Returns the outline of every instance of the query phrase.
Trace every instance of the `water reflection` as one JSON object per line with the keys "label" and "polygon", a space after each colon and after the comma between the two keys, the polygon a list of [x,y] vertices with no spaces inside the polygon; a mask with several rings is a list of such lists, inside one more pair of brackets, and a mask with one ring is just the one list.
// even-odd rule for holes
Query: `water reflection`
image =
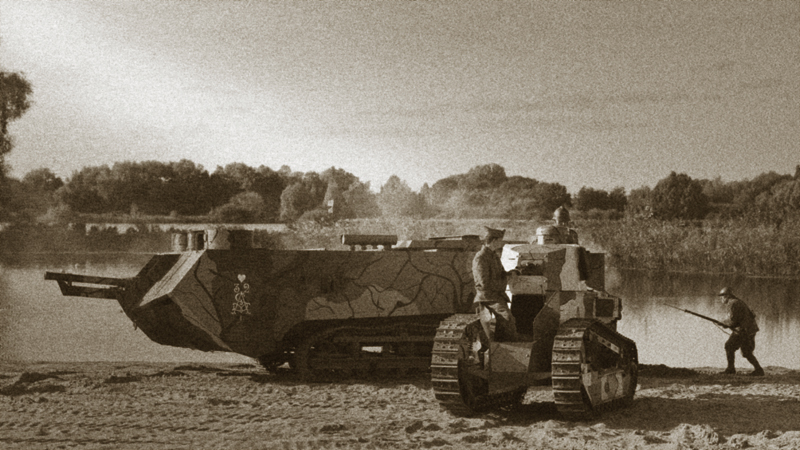
{"label": "water reflection", "polygon": [[[63,297],[56,283],[42,279],[45,271],[62,271],[114,277],[133,277],[150,257],[146,254],[31,255],[17,261],[0,265],[0,358],[12,360],[67,361],[150,361],[251,362],[248,358],[235,354],[207,353],[164,346],[152,342],[140,331],[135,329],[116,302],[111,300]],[[800,369],[800,302],[800,283],[796,280],[779,280],[687,274],[657,274],[635,271],[613,271],[608,274],[607,288],[624,299],[623,319],[618,330],[636,341],[641,363],[664,364],[676,367],[725,367],[723,345],[728,335],[712,323],[663,305],[667,303],[715,318],[722,318],[725,310],[715,295],[726,284],[755,311],[761,332],[757,336],[755,353],[764,367],[775,366]],[[737,366],[747,368],[748,364],[737,353]]]}
{"label": "water reflection", "polygon": [[[760,330],[756,338],[756,355],[763,367],[774,366],[800,369],[800,353],[797,348],[800,341],[800,282],[796,280],[782,280],[715,275],[650,273],[638,271],[611,272],[608,290],[624,298],[623,320],[619,324],[619,331],[637,342],[641,362],[649,364],[663,364],[682,367],[724,367],[726,363],[723,346],[730,330],[724,330],[705,320],[669,307],[665,303],[718,319],[725,318],[725,309],[716,295],[723,286],[730,286],[735,294],[746,302],[755,313]],[[749,365],[737,351],[737,367],[749,369]]]}

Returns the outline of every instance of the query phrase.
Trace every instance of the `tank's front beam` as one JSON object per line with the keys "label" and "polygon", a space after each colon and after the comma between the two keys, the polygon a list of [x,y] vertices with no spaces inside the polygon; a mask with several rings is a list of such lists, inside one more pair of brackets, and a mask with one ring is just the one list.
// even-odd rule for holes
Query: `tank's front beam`
{"label": "tank's front beam", "polygon": [[[63,295],[70,296],[97,298],[118,299],[120,294],[129,285],[130,279],[91,276],[65,273],[45,272],[45,280],[53,280],[57,281]],[[86,285],[76,285],[72,283],[80,283]]]}

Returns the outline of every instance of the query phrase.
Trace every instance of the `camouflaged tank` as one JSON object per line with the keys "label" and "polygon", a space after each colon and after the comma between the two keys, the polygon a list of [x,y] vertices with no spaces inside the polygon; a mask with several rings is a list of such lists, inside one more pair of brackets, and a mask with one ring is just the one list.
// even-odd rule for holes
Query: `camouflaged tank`
{"label": "camouflaged tank", "polygon": [[431,380],[435,397],[444,408],[457,415],[467,415],[520,404],[529,388],[552,389],[556,409],[568,419],[579,420],[595,418],[600,412],[628,405],[633,399],[638,381],[638,356],[635,342],[615,331],[623,309],[621,299],[606,292],[604,254],[588,251],[577,243],[577,234],[567,229],[565,233],[551,226],[537,229],[537,237],[529,243],[505,243],[501,259],[504,269],[512,274],[507,282],[512,314],[516,320],[518,336],[511,341],[497,341],[486,333],[477,314],[455,314],[442,321],[435,337],[431,365]]}
{"label": "camouflaged tank", "polygon": [[477,235],[398,242],[397,236],[371,235],[342,235],[343,250],[275,250],[252,248],[253,237],[250,231],[218,229],[173,234],[173,252],[154,255],[135,277],[122,279],[48,272],[44,278],[57,281],[64,295],[116,299],[128,317],[152,340],[160,344],[206,351],[232,352],[256,358],[270,370],[287,363],[302,376],[318,373],[365,371],[380,369],[428,369],[437,325],[450,314],[471,312],[474,289],[471,271],[472,258],[481,245]]}

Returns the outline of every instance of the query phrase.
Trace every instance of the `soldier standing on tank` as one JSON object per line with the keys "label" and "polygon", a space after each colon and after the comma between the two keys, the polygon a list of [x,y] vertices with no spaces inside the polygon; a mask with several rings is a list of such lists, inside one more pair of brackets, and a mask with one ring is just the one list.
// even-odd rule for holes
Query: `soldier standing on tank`
{"label": "soldier standing on tank", "polygon": [[742,354],[752,365],[755,370],[748,375],[755,376],[764,376],[764,371],[753,353],[755,346],[755,336],[759,329],[755,319],[755,315],[745,302],[735,296],[728,287],[724,287],[718,294],[722,302],[728,308],[728,316],[726,320],[722,321],[727,327],[731,328],[732,332],[724,347],[726,352],[727,362],[727,367],[723,374],[735,374],[735,352],[740,348]]}
{"label": "soldier standing on tank", "polygon": [[570,228],[569,229],[570,219],[569,211],[563,206],[561,206],[555,210],[553,218],[555,222],[555,226],[559,231],[562,237],[560,242],[567,244],[578,244],[578,237],[577,233],[574,229]]}
{"label": "soldier standing on tank", "polygon": [[[499,230],[486,227],[486,233],[483,246],[476,254],[473,260],[472,269],[476,292],[474,302],[483,328],[490,340],[499,340],[513,341],[517,339],[517,334],[515,320],[509,308],[509,299],[506,293],[508,274],[503,267],[498,253],[503,247],[504,243],[503,239],[505,230]],[[494,312],[496,328],[494,337],[490,332],[490,323]]]}

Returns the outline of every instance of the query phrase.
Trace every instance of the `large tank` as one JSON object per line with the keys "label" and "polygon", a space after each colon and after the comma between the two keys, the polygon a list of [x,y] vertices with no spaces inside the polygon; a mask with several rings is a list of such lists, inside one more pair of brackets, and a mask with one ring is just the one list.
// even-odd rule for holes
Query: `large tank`
{"label": "large tank", "polygon": [[428,369],[435,331],[440,321],[454,313],[471,312],[474,293],[470,262],[481,245],[477,235],[398,242],[397,236],[373,235],[343,235],[343,250],[274,250],[253,248],[251,231],[215,229],[173,234],[173,252],[155,255],[135,277],[125,279],[47,272],[45,278],[57,281],[64,295],[116,299],[129,318],[153,341],[165,345],[208,351],[234,352],[257,359],[270,370],[287,362],[302,375],[335,371],[368,371],[376,369]]}

